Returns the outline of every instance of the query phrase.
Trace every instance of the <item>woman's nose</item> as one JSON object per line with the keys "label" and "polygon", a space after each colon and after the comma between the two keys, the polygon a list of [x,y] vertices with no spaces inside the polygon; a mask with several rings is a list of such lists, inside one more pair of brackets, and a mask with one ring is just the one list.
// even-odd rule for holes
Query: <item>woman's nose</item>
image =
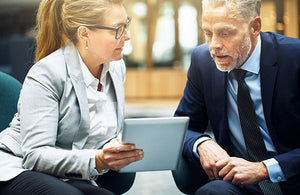
{"label": "woman's nose", "polygon": [[122,34],[122,38],[125,42],[126,41],[130,40],[130,33],[128,29],[125,29],[123,36]]}

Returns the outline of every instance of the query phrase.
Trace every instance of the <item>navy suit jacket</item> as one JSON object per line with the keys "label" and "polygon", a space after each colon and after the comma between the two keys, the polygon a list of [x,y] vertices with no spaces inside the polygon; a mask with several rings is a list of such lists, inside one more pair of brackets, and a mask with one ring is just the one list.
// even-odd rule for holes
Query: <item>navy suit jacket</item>
{"label": "navy suit jacket", "polygon": [[[273,143],[279,154],[274,157],[279,163],[285,176],[289,181],[280,183],[283,192],[291,194],[291,193],[300,192],[300,40],[283,36],[269,32],[261,33],[261,60],[260,65],[262,101],[266,123]],[[190,123],[184,147],[183,154],[188,160],[199,165],[199,160],[193,154],[193,146],[196,140],[202,136],[209,122],[213,132],[217,143],[231,155],[231,143],[229,137],[230,131],[228,126],[227,105],[227,74],[218,70],[209,52],[208,44],[202,44],[193,51],[191,65],[188,72],[188,80],[184,91],[184,95],[181,100],[175,114],[177,116],[190,116]]]}

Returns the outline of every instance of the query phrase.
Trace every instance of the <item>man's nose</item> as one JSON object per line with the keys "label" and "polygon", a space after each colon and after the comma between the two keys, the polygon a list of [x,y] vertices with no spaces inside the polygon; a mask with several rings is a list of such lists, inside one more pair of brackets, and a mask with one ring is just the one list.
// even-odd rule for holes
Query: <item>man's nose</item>
{"label": "man's nose", "polygon": [[213,36],[209,45],[211,47],[209,48],[216,49],[220,49],[222,46],[222,42],[220,38],[216,36]]}

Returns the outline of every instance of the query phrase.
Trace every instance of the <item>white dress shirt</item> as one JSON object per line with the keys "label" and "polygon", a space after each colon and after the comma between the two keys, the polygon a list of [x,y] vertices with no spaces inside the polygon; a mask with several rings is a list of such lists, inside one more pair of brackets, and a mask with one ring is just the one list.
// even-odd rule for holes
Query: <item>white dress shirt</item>
{"label": "white dress shirt", "polygon": [[[103,64],[103,69],[100,78],[100,82],[102,86],[101,92],[96,89],[98,89],[99,79],[95,78],[88,69],[78,52],[79,57],[84,80],[84,84],[85,83],[88,102],[90,118],[90,128],[88,134],[88,138],[84,146],[84,149],[95,149],[94,146],[100,142],[104,142],[101,144],[102,146],[106,143],[104,141],[108,137],[114,138],[117,128],[117,102],[115,93],[113,85],[111,78],[108,73],[110,67],[109,63]],[[96,150],[91,156],[89,167],[91,179],[96,179],[99,174],[95,168],[95,158]]]}

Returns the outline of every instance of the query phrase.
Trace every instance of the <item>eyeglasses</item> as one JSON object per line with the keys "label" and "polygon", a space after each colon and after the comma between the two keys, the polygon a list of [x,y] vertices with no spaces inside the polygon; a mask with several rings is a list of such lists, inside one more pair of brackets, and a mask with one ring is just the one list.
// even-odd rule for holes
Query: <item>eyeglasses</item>
{"label": "eyeglasses", "polygon": [[115,40],[116,38],[117,40],[121,38],[124,33],[125,29],[128,30],[129,25],[131,21],[131,17],[127,17],[127,21],[126,23],[114,28],[112,27],[101,26],[99,25],[90,27],[90,28],[94,28],[108,30],[112,30],[116,32],[115,36]]}

